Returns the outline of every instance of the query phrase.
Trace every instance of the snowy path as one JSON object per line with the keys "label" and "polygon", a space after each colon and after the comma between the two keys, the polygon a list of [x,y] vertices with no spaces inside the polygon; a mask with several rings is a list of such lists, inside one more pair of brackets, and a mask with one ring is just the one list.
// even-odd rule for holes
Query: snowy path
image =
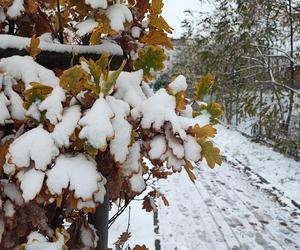
{"label": "snowy path", "polygon": [[[130,230],[132,234],[129,244],[133,246],[138,243],[147,245],[150,250],[194,250],[259,249],[300,249],[300,210],[293,205],[291,200],[300,201],[300,170],[299,163],[283,156],[266,147],[252,142],[237,132],[226,129],[222,126],[218,126],[218,136],[215,141],[228,161],[211,171],[204,162],[194,170],[198,179],[194,185],[185,173],[172,175],[168,180],[161,180],[158,185],[160,189],[166,196],[170,203],[170,207],[165,207],[162,203],[158,203],[159,235],[154,234],[153,215],[142,210],[139,202],[133,204]],[[128,211],[121,216],[119,221],[115,224],[110,232],[110,246],[126,228],[128,217]],[[160,242],[160,248],[155,248],[154,243],[157,238]],[[269,184],[262,182],[255,174],[264,178]],[[283,207],[281,202],[288,204]]]}
{"label": "snowy path", "polygon": [[[190,182],[187,177],[179,175],[175,175],[169,181],[168,185],[160,183],[161,190],[166,193],[170,203],[170,208],[165,208],[161,207],[159,211],[159,220],[162,250],[177,249],[283,249],[300,249],[300,222],[299,215],[291,208],[285,208],[273,201],[265,194],[258,190],[250,184],[246,176],[237,169],[225,163],[222,167],[213,172],[204,166],[196,170],[198,179],[195,185]],[[172,187],[176,186],[175,191]],[[294,212],[294,216],[290,215]]]}

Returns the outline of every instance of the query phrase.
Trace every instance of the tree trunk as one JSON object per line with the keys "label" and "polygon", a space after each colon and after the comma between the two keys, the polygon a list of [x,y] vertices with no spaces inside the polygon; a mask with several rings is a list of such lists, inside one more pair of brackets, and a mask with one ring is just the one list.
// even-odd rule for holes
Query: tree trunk
{"label": "tree trunk", "polygon": [[[290,51],[290,56],[293,60],[294,46],[294,32],[293,23],[292,6],[292,2],[293,1],[289,0],[289,5],[290,23],[290,47],[291,53]],[[289,102],[288,114],[285,126],[285,133],[288,134],[290,124],[293,110],[294,100],[294,92],[292,91],[290,91]],[[292,60],[290,60],[290,77],[291,75],[290,81],[290,85],[292,89],[294,86],[294,61]]]}

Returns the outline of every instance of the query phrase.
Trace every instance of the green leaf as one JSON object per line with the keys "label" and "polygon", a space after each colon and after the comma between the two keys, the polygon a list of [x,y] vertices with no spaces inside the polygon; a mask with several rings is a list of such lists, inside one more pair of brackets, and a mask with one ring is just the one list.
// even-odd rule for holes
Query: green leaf
{"label": "green leaf", "polygon": [[197,81],[195,85],[194,100],[202,100],[204,96],[208,95],[210,89],[214,81],[214,76],[210,74],[207,75],[202,77]]}
{"label": "green leaf", "polygon": [[60,78],[60,86],[64,89],[68,91],[72,94],[75,95],[79,93],[80,91],[84,89],[84,83],[88,81],[88,76],[86,72],[78,65],[75,66],[67,70],[65,70]]}
{"label": "green leaf", "polygon": [[152,71],[159,71],[165,68],[163,61],[164,62],[167,58],[167,57],[164,53],[163,49],[159,47],[149,46],[148,48],[144,50],[140,50],[138,54],[139,54],[139,58],[135,61],[134,66],[136,70],[143,69],[144,73],[144,77],[146,81],[150,80],[154,77],[151,75]]}
{"label": "green leaf", "polygon": [[214,147],[212,142],[211,141],[207,141],[203,142],[200,141],[200,144],[202,148],[201,155],[206,159],[207,163],[210,168],[214,168],[215,166],[215,164],[221,165],[222,164],[222,160],[220,154],[220,150],[216,147]]}

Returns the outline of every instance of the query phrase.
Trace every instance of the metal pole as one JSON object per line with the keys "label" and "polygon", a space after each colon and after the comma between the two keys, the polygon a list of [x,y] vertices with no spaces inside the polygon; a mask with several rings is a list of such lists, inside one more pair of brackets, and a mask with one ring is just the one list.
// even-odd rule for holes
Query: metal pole
{"label": "metal pole", "polygon": [[[104,202],[97,208],[95,213],[93,214],[89,214],[88,217],[88,221],[94,226],[97,231],[99,238],[96,250],[107,250],[108,248],[108,229],[109,209],[109,201],[107,193],[104,198]],[[106,189],[107,191],[107,187],[106,185]]]}

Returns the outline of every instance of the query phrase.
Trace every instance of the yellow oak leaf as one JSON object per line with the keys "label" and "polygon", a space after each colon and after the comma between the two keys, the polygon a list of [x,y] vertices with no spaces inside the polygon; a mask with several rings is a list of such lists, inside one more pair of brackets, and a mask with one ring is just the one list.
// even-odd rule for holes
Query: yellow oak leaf
{"label": "yellow oak leaf", "polygon": [[41,50],[39,47],[40,41],[40,39],[35,37],[37,36],[35,35],[33,35],[31,39],[30,45],[26,47],[27,52],[31,55],[34,60],[35,60],[37,55],[40,54]]}
{"label": "yellow oak leaf", "polygon": [[175,95],[176,101],[176,111],[181,111],[185,109],[188,102],[186,98],[187,96],[187,92],[185,91],[181,91],[179,92]]}
{"label": "yellow oak leaf", "polygon": [[152,2],[150,12],[151,15],[158,15],[162,13],[162,9],[164,5],[162,1],[163,0],[152,0]]}
{"label": "yellow oak leaf", "polygon": [[158,30],[163,30],[168,33],[172,33],[173,31],[172,27],[169,26],[169,25],[162,16],[154,16],[156,17],[151,17],[150,20],[150,24],[149,26],[153,28],[160,29]]}
{"label": "yellow oak leaf", "polygon": [[208,124],[202,127],[201,127],[197,124],[193,127],[193,131],[198,139],[200,139],[210,137],[215,137],[215,135],[217,132],[217,130],[216,129],[211,126],[213,125]]}
{"label": "yellow oak leaf", "polygon": [[166,34],[163,30],[152,30],[147,34],[143,35],[142,39],[141,37],[141,42],[150,45],[160,45],[164,46],[168,49],[173,49],[173,45],[171,40]]}

